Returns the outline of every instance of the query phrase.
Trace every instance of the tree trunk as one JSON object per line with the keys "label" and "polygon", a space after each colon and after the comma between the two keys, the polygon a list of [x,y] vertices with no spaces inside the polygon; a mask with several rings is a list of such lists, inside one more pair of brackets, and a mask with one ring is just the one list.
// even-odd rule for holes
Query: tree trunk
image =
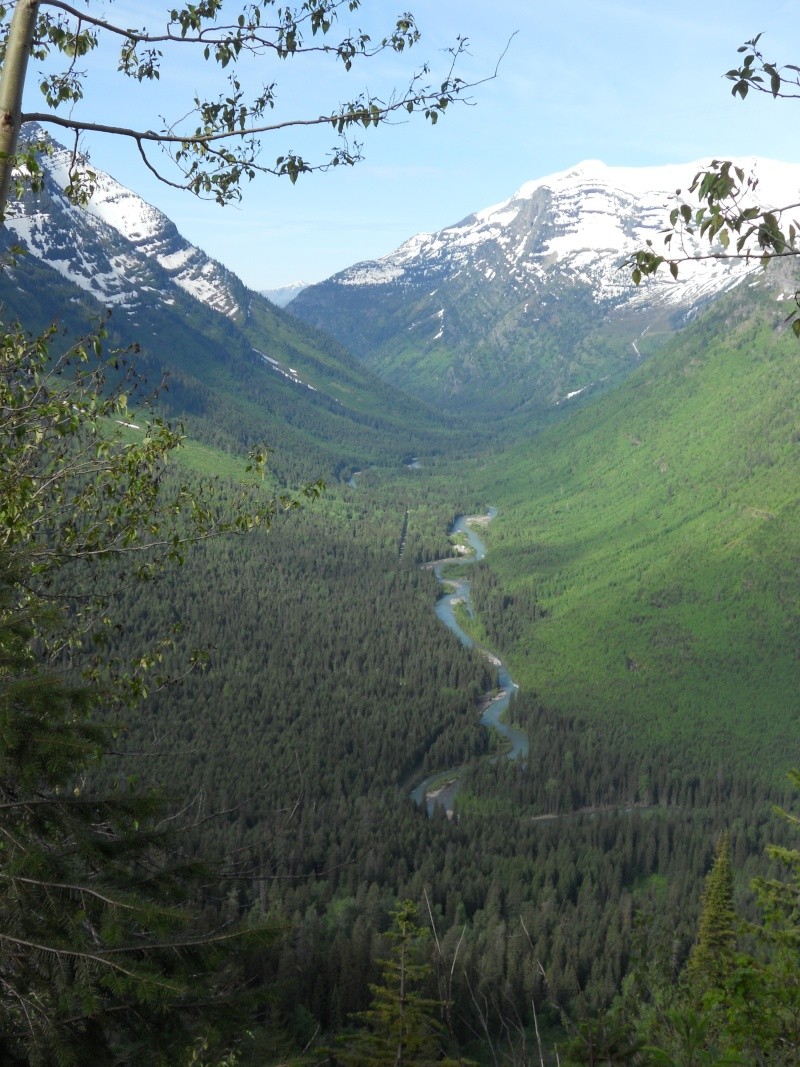
{"label": "tree trunk", "polygon": [[10,26],[5,56],[0,73],[0,224],[4,221],[21,124],[22,98],[28,61],[31,51],[38,12],[41,0],[19,0],[15,9]]}

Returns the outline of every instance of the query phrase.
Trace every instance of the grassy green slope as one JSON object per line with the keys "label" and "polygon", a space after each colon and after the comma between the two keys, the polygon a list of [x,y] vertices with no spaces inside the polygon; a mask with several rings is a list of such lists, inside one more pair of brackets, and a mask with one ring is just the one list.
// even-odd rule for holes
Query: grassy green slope
{"label": "grassy green slope", "polygon": [[[514,677],[546,705],[629,727],[632,744],[647,747],[664,743],[684,750],[686,768],[750,768],[766,778],[779,779],[800,757],[800,513],[800,346],[780,327],[782,307],[745,293],[721,304],[615,392],[491,464],[485,473],[486,497],[501,510],[491,529],[491,566],[516,602],[494,620],[495,632],[504,642]],[[745,315],[746,300],[761,302]]]}
{"label": "grassy green slope", "polygon": [[[168,377],[158,404],[172,417],[184,419],[191,435],[209,444],[237,452],[266,441],[275,451],[274,466],[282,479],[290,483],[317,477],[346,479],[352,471],[370,466],[400,466],[412,456],[444,453],[455,447],[454,427],[423,404],[383,382],[325,334],[293,319],[241,285],[236,295],[248,312],[236,322],[196,301],[163,278],[170,300],[143,290],[134,310],[117,307],[107,324],[110,346],[137,344],[136,364],[152,385]],[[70,339],[104,321],[105,311],[96,300],[32,256],[22,257],[0,280],[0,313],[5,321],[21,320],[33,332],[57,320]],[[285,373],[291,367],[299,373],[299,383],[265,364],[258,352],[278,362]]]}

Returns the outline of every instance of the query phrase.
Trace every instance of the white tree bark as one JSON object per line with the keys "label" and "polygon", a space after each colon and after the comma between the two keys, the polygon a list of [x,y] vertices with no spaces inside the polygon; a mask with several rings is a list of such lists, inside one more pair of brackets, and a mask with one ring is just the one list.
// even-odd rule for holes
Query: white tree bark
{"label": "white tree bark", "polygon": [[31,51],[38,12],[41,0],[19,0],[15,9],[10,27],[5,56],[0,73],[0,224],[4,220],[10,188],[15,155],[18,145],[23,92],[28,61]]}

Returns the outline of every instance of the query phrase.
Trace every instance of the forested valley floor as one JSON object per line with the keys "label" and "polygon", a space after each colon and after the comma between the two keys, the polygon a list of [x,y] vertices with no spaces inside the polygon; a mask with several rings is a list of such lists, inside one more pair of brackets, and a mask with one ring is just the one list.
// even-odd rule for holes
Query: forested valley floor
{"label": "forested valley floor", "polygon": [[[199,889],[203,930],[249,929],[272,937],[240,948],[224,965],[255,1000],[252,1024],[219,1053],[243,1064],[527,1063],[534,1059],[564,1063],[688,1063],[688,1048],[702,1048],[707,1062],[789,1063],[799,1048],[794,882],[763,882],[800,868],[797,853],[766,850],[796,844],[784,813],[795,804],[787,773],[797,761],[797,648],[800,614],[796,536],[800,353],[765,298],[733,294],[616,388],[535,433],[515,432],[494,446],[446,427],[424,438],[437,449],[412,461],[407,437],[380,421],[381,461],[328,469],[328,489],[240,536],[203,534],[172,553],[168,520],[125,497],[143,530],[169,547],[162,569],[143,575],[134,552],[100,569],[65,552],[41,581],[41,558],[20,552],[6,570],[23,608],[29,591],[16,572],[23,560],[43,612],[63,600],[71,644],[51,646],[51,660],[68,678],[99,653],[98,694],[113,672],[135,664],[134,702],[108,711],[112,751],[48,781],[47,811],[83,811],[84,799],[111,789],[111,811],[153,790],[165,794],[180,841],[158,858],[212,864]],[[309,465],[289,458],[261,484],[237,474],[231,427],[217,440],[213,424],[167,463],[144,461],[149,477],[132,482],[207,516],[235,514],[235,499],[256,505]],[[450,535],[456,516],[484,514],[490,506],[498,513],[483,531],[488,556],[468,566],[474,615],[458,613],[478,647],[463,646],[433,611],[442,588],[428,563],[460,554]],[[500,655],[520,685],[506,715],[528,735],[528,754],[513,761],[479,717],[499,680],[480,645]],[[80,899],[109,905],[118,918],[93,927],[113,970],[126,902],[91,889]],[[453,810],[415,804],[410,793],[427,776],[460,777]],[[104,536],[116,517],[79,467],[72,490]],[[79,945],[88,937],[73,881],[62,872],[50,878]],[[128,415],[112,422],[121,467],[152,438]],[[34,953],[17,887],[38,884],[38,864],[23,848],[22,869],[5,901]],[[388,1055],[394,1026],[406,1011],[406,979],[413,985],[415,1054]],[[35,661],[36,643],[12,613],[5,616],[6,646],[23,664]],[[97,647],[79,612],[97,597],[108,617]],[[47,518],[69,540],[84,536],[59,497]],[[71,420],[91,443],[105,464],[108,426]],[[47,403],[55,442],[61,441],[65,407],[60,382]],[[102,978],[85,1003],[117,1011]],[[13,683],[0,690],[12,724],[20,708]],[[22,432],[6,450],[24,464],[28,440]],[[3,808],[13,820],[28,767]],[[23,401],[37,379],[23,367],[17,378]],[[70,1011],[62,1003],[63,1025],[81,1048]],[[76,850],[68,840],[62,855],[70,872]],[[54,851],[45,831],[41,862]],[[81,991],[68,981],[65,1005]],[[114,1033],[108,1047],[131,1047]]]}
{"label": "forested valley floor", "polygon": [[[753,774],[723,774],[658,741],[645,745],[622,726],[549,710],[523,688],[510,713],[530,734],[530,755],[523,763],[486,758],[494,739],[478,724],[481,699],[497,682],[480,652],[464,649],[433,615],[440,588],[422,563],[451,553],[447,534],[456,514],[476,511],[484,502],[471,497],[447,499],[447,479],[414,471],[387,483],[369,476],[280,521],[271,532],[195,546],[183,567],[169,571],[144,594],[133,582],[120,593],[121,653],[179,624],[175,669],[194,647],[209,649],[209,668],[151,697],[127,724],[124,747],[140,755],[108,764],[107,773],[134,773],[141,783],[162,786],[196,813],[196,847],[238,857],[229,881],[209,892],[208,908],[228,915],[268,917],[282,930],[275,945],[247,961],[251,978],[273,991],[264,1022],[269,1054],[278,1058],[313,1049],[367,1008],[386,950],[385,934],[395,902],[408,898],[431,910],[439,945],[439,973],[446,975],[453,1036],[480,1056],[534,1024],[562,1034],[613,1001],[629,971],[648,963],[675,978],[695,939],[700,893],[720,830],[729,827],[740,908],[751,915],[750,877],[765,870],[764,846],[786,836],[771,807],[786,791],[766,791]],[[536,619],[535,599],[503,598],[486,563],[476,577],[477,603],[499,646],[512,643],[506,631]],[[467,764],[454,819],[437,808],[431,818],[409,799],[410,788],[430,771]]]}

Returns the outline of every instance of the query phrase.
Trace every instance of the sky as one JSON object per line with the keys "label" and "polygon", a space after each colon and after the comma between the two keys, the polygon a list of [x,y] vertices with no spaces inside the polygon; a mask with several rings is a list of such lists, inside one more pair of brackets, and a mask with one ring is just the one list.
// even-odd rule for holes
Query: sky
{"label": "sky", "polygon": [[[355,167],[300,177],[296,185],[264,174],[244,186],[242,202],[222,207],[160,184],[144,167],[133,145],[113,136],[86,135],[81,143],[94,163],[166,213],[186,238],[225,264],[254,289],[273,289],[296,281],[315,282],[357,262],[385,255],[414,234],[439,230],[512,195],[522,184],[594,158],[616,166],[643,166],[752,155],[800,163],[799,102],[751,94],[745,102],[732,97],[723,73],[737,63],[737,47],[758,33],[768,61],[800,64],[800,10],[794,0],[547,0],[363,0],[361,9],[340,22],[382,36],[406,8],[413,11],[423,38],[411,51],[361,61],[347,76],[333,60],[299,56],[289,61],[265,59],[245,64],[241,76],[246,85],[277,84],[276,119],[302,119],[323,114],[365,89],[385,96],[426,61],[434,80],[441,81],[449,62],[447,51],[459,34],[470,42],[456,72],[475,85],[466,104],[452,106],[434,128],[420,116],[364,132],[364,160]],[[140,85],[119,75],[111,49],[100,49],[86,60],[86,96],[73,113],[87,120],[156,129],[189,110],[194,95],[213,97],[226,89],[225,73],[185,44],[165,55],[160,82]],[[322,159],[334,144],[330,134],[293,129],[264,138],[264,158],[271,163],[288,149]],[[163,27],[166,9],[154,0],[93,2],[88,8],[125,25]],[[44,110],[33,61],[24,104],[26,111]]]}

